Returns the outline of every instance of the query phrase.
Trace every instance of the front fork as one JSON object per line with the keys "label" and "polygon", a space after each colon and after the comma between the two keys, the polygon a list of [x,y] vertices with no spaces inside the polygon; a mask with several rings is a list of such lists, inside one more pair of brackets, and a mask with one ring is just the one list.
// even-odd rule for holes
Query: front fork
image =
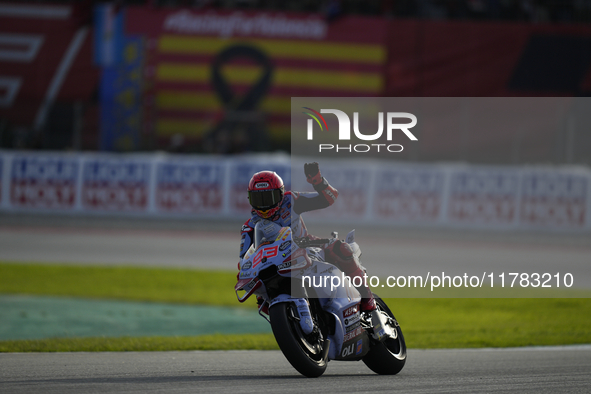
{"label": "front fork", "polygon": [[310,310],[308,302],[305,298],[294,298],[289,295],[285,294],[281,294],[271,301],[271,306],[277,303],[282,302],[291,302],[296,306],[291,310],[295,309],[293,318],[298,321],[303,332],[307,335],[311,334],[314,330],[314,324]]}
{"label": "front fork", "polygon": [[299,321],[300,326],[303,332],[307,335],[312,333],[314,329],[314,325],[310,311],[308,303],[306,299],[296,299],[295,303],[297,310]]}

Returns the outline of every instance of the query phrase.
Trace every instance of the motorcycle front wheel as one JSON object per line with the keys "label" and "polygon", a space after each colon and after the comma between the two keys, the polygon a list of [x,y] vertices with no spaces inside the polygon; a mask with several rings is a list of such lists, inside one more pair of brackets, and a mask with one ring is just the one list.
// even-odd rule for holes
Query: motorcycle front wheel
{"label": "motorcycle front wheel", "polygon": [[295,317],[297,313],[293,304],[287,303],[279,303],[272,306],[269,311],[271,325],[273,333],[278,344],[285,357],[294,368],[303,375],[307,377],[318,377],[322,375],[326,369],[327,365],[327,357],[323,355],[323,339],[321,333],[315,333],[307,335],[303,332],[298,321]]}
{"label": "motorcycle front wheel", "polygon": [[390,309],[381,298],[374,294],[374,298],[379,310],[388,314],[394,324],[390,325],[392,329],[396,331],[396,338],[388,338],[382,343],[377,342],[372,345],[371,349],[362,361],[374,372],[383,375],[394,375],[401,371],[405,364],[407,356],[406,351],[406,345],[402,331]]}

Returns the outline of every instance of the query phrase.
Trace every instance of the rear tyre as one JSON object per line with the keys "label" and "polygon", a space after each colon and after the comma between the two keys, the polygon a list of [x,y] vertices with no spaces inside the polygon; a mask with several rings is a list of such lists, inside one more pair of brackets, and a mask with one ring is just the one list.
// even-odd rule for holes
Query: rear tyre
{"label": "rear tyre", "polygon": [[288,303],[279,303],[272,306],[269,311],[272,330],[278,344],[285,357],[294,368],[303,375],[307,377],[318,377],[322,375],[326,369],[327,365],[326,357],[323,357],[323,337],[320,332],[307,335],[302,331],[299,322],[293,317],[297,315],[292,304]]}
{"label": "rear tyre", "polygon": [[379,310],[386,313],[391,319],[389,324],[392,329],[396,331],[397,337],[387,339],[383,342],[377,342],[373,343],[371,349],[362,361],[375,373],[383,375],[393,375],[399,373],[405,365],[407,356],[405,340],[400,327],[397,322],[393,314],[389,308],[381,298],[374,294],[374,299]]}

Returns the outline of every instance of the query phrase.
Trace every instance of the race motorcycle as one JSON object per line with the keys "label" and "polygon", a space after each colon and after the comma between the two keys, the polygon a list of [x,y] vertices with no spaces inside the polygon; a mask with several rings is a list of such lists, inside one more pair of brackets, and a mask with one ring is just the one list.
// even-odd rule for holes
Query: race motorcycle
{"label": "race motorcycle", "polygon": [[[270,322],[274,336],[283,354],[294,368],[304,376],[317,377],[324,373],[330,360],[354,361],[361,360],[373,371],[379,374],[391,375],[399,373],[406,361],[406,346],[400,326],[389,308],[378,296],[374,294],[378,312],[383,317],[377,318],[370,313],[360,311],[361,294],[346,280],[345,285],[333,286],[345,277],[337,267],[324,261],[324,252],[319,246],[336,240],[337,234],[332,239],[293,238],[290,227],[282,227],[271,221],[263,220],[257,223],[254,230],[254,243],[240,261],[238,279],[235,289],[239,302],[244,302],[253,294],[261,298],[259,314]],[[362,253],[354,240],[354,229],[344,239],[358,256]]]}

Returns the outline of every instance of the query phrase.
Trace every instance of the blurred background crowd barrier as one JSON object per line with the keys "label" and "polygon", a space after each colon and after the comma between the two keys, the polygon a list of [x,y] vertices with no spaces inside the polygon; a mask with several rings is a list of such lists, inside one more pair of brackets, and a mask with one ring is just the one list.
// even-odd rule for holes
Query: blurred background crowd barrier
{"label": "blurred background crowd barrier", "polygon": [[[591,0],[330,0],[318,1],[234,0],[57,1],[0,2],[0,137],[3,210],[118,212],[145,214],[244,215],[248,210],[244,189],[254,169],[269,162],[289,164],[287,157],[280,160],[270,152],[291,153],[290,98],[294,97],[586,97],[591,95]],[[357,169],[372,175],[372,187],[355,197],[367,203],[362,213],[360,203],[346,202],[354,214],[369,220],[421,223],[475,224],[579,229],[589,227],[589,167],[591,163],[591,136],[588,125],[565,120],[555,127],[527,134],[499,133],[492,142],[481,130],[467,128],[452,135],[443,132],[419,139],[411,155],[398,158],[399,162],[370,163]],[[374,193],[391,196],[382,203],[374,200]]]}
{"label": "blurred background crowd barrier", "polygon": [[[591,172],[588,167],[494,166],[447,164],[409,164],[367,160],[361,164],[347,160],[326,159],[322,164],[322,172],[341,192],[338,201],[333,207],[308,216],[306,220],[329,222],[379,223],[393,225],[425,225],[498,229],[521,229],[578,231],[591,229]],[[274,170],[285,180],[287,190],[312,191],[303,176],[291,177],[291,158],[286,155],[237,155],[230,157],[170,154],[148,154],[52,153],[16,151],[0,151],[0,209],[15,212],[41,212],[142,215],[185,218],[247,218],[250,213],[246,190],[251,174],[264,169]]]}
{"label": "blurred background crowd barrier", "polygon": [[[591,0],[503,0],[277,1],[201,1],[33,2],[0,2],[0,148],[67,150],[95,150],[119,152],[160,150],[169,152],[230,154],[248,152],[290,151],[290,97],[477,97],[590,96],[591,84]],[[572,130],[557,130],[554,135],[538,137],[538,142],[562,146],[562,153],[536,157],[536,162],[591,164],[589,149],[579,152],[576,148],[589,142],[586,131],[574,125]],[[445,160],[482,161],[479,155],[468,157],[461,151],[447,155]],[[497,149],[518,145],[527,148],[516,136],[509,136]],[[530,157],[518,153],[510,164],[531,163]],[[476,132],[467,136],[464,146],[480,139]],[[413,161],[434,160],[430,157],[414,157]]]}

